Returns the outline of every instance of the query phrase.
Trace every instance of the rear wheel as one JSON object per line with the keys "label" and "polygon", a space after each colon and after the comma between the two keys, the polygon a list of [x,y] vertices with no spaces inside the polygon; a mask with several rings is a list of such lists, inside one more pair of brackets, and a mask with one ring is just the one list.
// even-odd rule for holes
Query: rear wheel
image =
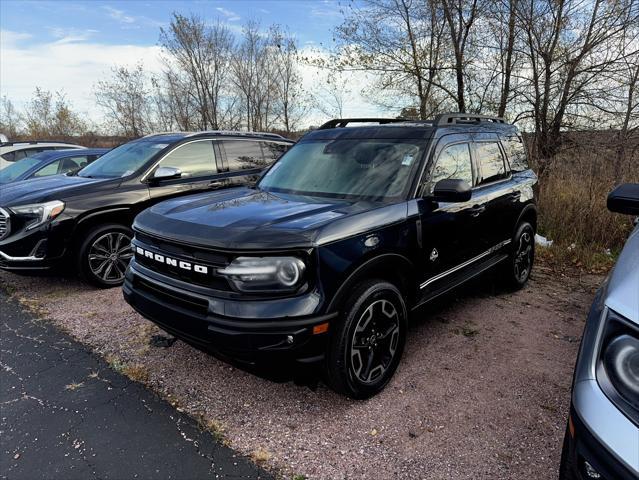
{"label": "rear wheel", "polygon": [[117,224],[109,224],[96,227],[87,233],[78,253],[78,268],[81,276],[90,283],[101,288],[110,288],[123,284],[125,271],[133,255],[131,243],[133,235],[131,229],[123,225]]}
{"label": "rear wheel", "polygon": [[527,222],[520,223],[514,236],[510,255],[502,268],[502,272],[504,283],[509,287],[516,290],[523,288],[528,281],[530,277],[534,262],[535,250],[535,231],[531,224]]}
{"label": "rear wheel", "polygon": [[402,295],[394,285],[380,280],[372,280],[364,283],[356,288],[345,304],[341,322],[332,333],[328,351],[326,368],[328,381],[335,390],[350,397],[360,399],[368,398],[380,392],[391,379],[400,361],[404,348],[407,326],[407,311]]}

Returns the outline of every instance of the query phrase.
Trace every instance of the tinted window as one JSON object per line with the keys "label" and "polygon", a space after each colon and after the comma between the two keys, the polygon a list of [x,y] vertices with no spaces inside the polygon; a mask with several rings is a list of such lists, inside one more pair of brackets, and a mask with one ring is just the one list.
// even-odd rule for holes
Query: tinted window
{"label": "tinted window", "polygon": [[438,158],[432,173],[431,178],[430,186],[427,191],[432,192],[432,189],[438,181],[446,179],[457,179],[466,181],[471,187],[473,183],[472,166],[469,143],[449,145],[443,149]]}
{"label": "tinted window", "polygon": [[214,153],[212,141],[208,140],[204,141],[197,141],[185,144],[172,151],[161,161],[160,165],[164,167],[169,167],[178,168],[182,173],[182,177],[192,177],[212,175],[217,173],[217,169],[215,165]]}
{"label": "tinted window", "polygon": [[262,142],[247,140],[230,140],[221,142],[225,152],[229,171],[234,171],[250,169],[263,168],[272,163],[273,159],[267,161],[264,157],[260,143]]}
{"label": "tinted window", "polygon": [[481,172],[480,184],[484,184],[504,178],[507,176],[505,168],[504,159],[498,143],[490,142],[479,142],[475,144],[477,157]]}
{"label": "tinted window", "polygon": [[267,163],[270,164],[274,162],[290,148],[290,144],[285,144],[273,142],[260,142],[262,147],[265,158]]}
{"label": "tinted window", "polygon": [[410,185],[410,181],[424,149],[424,143],[419,140],[336,139],[330,140],[310,141],[296,144],[263,176],[259,184],[261,190],[342,198],[365,198],[373,200],[390,200],[404,197]]}
{"label": "tinted window", "polygon": [[58,160],[51,163],[39,170],[32,175],[35,177],[41,177],[53,175],[57,174],[60,164],[60,160]]}
{"label": "tinted window", "polygon": [[511,171],[516,172],[520,172],[529,169],[526,150],[521,138],[514,135],[508,137],[502,138],[502,143],[506,151],[510,165]]}
{"label": "tinted window", "polygon": [[11,151],[13,152],[8,152],[2,155],[2,158],[6,160],[11,162],[15,161],[15,151]]}

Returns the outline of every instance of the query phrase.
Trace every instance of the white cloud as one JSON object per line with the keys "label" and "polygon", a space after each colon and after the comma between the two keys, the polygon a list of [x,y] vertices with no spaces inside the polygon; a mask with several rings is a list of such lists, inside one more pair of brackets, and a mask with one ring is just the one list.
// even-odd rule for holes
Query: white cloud
{"label": "white cloud", "polygon": [[159,58],[160,46],[112,45],[82,41],[66,36],[61,40],[45,43],[32,43],[30,35],[11,31],[1,30],[0,35],[1,46],[0,53],[0,96],[5,95],[12,100],[17,108],[21,108],[32,96],[36,86],[47,90],[63,92],[74,108],[82,112],[90,119],[97,122],[102,120],[103,114],[94,103],[93,85],[110,74],[110,69],[116,65],[132,66],[143,59],[146,70],[153,73],[161,71],[162,66]]}
{"label": "white cloud", "polygon": [[220,13],[225,17],[227,21],[231,21],[231,22],[240,20],[241,17],[236,13],[230,10],[226,9],[222,7],[216,7],[216,10]]}
{"label": "white cloud", "polygon": [[117,9],[110,6],[103,6],[102,8],[108,13],[111,18],[119,22],[127,24],[131,24],[135,22],[135,17],[128,15],[122,10]]}

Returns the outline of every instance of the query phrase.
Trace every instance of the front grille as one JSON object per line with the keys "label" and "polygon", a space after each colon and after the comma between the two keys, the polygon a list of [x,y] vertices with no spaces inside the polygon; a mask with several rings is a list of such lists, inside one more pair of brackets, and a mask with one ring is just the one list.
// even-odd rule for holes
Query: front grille
{"label": "front grille", "polygon": [[168,303],[175,306],[185,309],[202,316],[206,316],[208,311],[208,302],[199,298],[174,290],[165,288],[135,276],[133,284],[135,288],[161,299],[170,299]]}
{"label": "front grille", "polygon": [[203,286],[220,291],[232,292],[229,282],[224,276],[217,274],[217,270],[228,265],[232,259],[228,254],[210,249],[205,249],[168,241],[137,232],[133,244],[136,263],[158,273],[192,284]]}
{"label": "front grille", "polygon": [[10,233],[11,228],[10,216],[8,212],[0,207],[0,240],[6,238]]}

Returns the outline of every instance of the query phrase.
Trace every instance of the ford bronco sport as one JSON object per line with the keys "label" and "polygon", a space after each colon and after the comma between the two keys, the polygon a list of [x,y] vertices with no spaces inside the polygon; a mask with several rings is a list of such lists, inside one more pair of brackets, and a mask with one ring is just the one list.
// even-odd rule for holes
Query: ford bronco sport
{"label": "ford bronco sport", "polygon": [[125,275],[124,297],[136,310],[172,334],[200,348],[254,365],[281,359],[322,365],[329,384],[337,391],[355,398],[368,398],[383,389],[395,372],[404,348],[409,312],[490,268],[499,266],[502,278],[516,288],[525,285],[532,271],[537,214],[535,198],[537,178],[528,166],[525,150],[517,128],[501,119],[475,115],[446,114],[429,121],[378,119],[336,119],[305,135],[264,174],[256,185],[165,201],[142,212],[134,222],[134,257]]}

